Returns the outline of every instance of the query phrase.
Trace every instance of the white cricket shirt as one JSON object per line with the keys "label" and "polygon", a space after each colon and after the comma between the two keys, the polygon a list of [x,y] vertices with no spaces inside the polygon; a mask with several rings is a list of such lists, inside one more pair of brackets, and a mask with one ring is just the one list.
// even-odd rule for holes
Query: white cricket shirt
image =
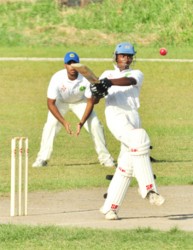
{"label": "white cricket shirt", "polygon": [[48,88],[47,93],[47,97],[51,99],[58,99],[63,102],[68,103],[75,103],[82,100],[86,98],[85,95],[85,91],[86,89],[90,89],[90,85],[89,81],[80,74],[78,74],[78,78],[75,80],[69,80],[67,75],[67,71],[66,69],[62,69],[54,74],[51,79]]}
{"label": "white cricket shirt", "polygon": [[116,85],[111,86],[108,90],[108,95],[104,98],[106,98],[106,106],[115,106],[123,108],[127,108],[128,107],[132,109],[138,109],[140,106],[139,95],[143,80],[143,74],[140,70],[136,70],[128,69],[121,71],[120,71],[116,65],[114,70],[108,70],[103,73],[100,77],[100,79],[106,78],[111,79],[115,79],[125,77],[132,77],[136,79],[137,83],[136,85],[126,86],[114,86]]}

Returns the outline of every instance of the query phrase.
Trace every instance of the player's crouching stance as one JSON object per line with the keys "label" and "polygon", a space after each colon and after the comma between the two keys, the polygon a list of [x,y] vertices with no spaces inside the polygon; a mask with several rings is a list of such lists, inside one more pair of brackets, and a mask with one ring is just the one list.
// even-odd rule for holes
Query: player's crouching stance
{"label": "player's crouching stance", "polygon": [[[90,82],[73,68],[71,64],[79,64],[80,59],[77,53],[69,51],[65,54],[64,59],[64,68],[55,73],[52,77],[49,84],[47,94],[47,104],[49,110],[47,120],[44,126],[42,136],[40,147],[37,157],[35,161],[32,166],[35,167],[42,167],[46,166],[51,157],[53,150],[53,146],[55,138],[61,129],[64,128],[69,135],[73,135],[73,131],[71,129],[71,125],[65,116],[71,110],[79,119],[85,111],[87,104],[85,93],[88,89],[90,92]],[[79,127],[83,127],[90,133],[94,143],[96,153],[97,153],[100,164],[106,167],[115,167],[114,161],[106,146],[106,142],[103,127],[96,114],[96,113],[91,111],[88,118],[86,123],[79,123]],[[90,98],[89,102],[90,101],[95,103],[95,99]]]}

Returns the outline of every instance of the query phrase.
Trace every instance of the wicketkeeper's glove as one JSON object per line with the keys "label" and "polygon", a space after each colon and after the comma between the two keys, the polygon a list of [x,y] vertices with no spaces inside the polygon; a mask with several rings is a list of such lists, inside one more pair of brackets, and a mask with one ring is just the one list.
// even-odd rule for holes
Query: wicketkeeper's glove
{"label": "wicketkeeper's glove", "polygon": [[109,79],[105,78],[103,79],[102,79],[98,82],[100,83],[92,84],[91,83],[90,88],[93,96],[97,98],[102,98],[106,96],[107,94],[108,96],[108,87],[109,89],[112,85],[111,81]]}

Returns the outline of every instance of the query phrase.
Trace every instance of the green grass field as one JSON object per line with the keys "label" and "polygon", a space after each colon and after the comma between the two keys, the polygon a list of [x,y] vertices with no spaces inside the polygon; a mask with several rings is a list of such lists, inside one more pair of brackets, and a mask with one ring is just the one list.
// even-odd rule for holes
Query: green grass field
{"label": "green grass field", "polygon": [[145,229],[127,230],[94,230],[71,228],[51,227],[43,227],[9,226],[11,225],[0,226],[0,245],[1,249],[11,250],[12,249],[30,249],[28,250],[36,249],[41,250],[54,249],[77,250],[91,250],[109,249],[116,250],[120,249],[125,250],[146,250],[150,249],[165,250],[179,250],[183,249],[190,250],[192,249],[193,239],[193,234],[181,231],[174,228],[168,232],[164,232],[153,230],[149,228]]}
{"label": "green grass field", "polygon": [[[192,63],[156,62],[136,62],[134,67],[140,69],[144,72],[145,78],[141,94],[141,105],[140,112],[143,126],[147,131],[150,136],[153,145],[152,156],[160,161],[153,165],[154,171],[158,177],[158,185],[181,185],[193,183],[193,176],[192,163],[193,157],[192,150],[193,146],[192,133],[192,121],[193,117],[192,106],[192,80],[190,75],[193,67]],[[47,117],[46,92],[49,81],[52,74],[63,67],[63,62],[29,62],[0,62],[1,66],[1,125],[0,123],[2,149],[0,162],[1,166],[1,182],[0,193],[4,195],[9,193],[10,157],[10,142],[12,137],[19,136],[27,136],[29,139],[29,162],[30,166],[36,157],[40,144],[42,129]],[[56,138],[53,155],[49,163],[49,167],[45,169],[36,169],[30,168],[30,175],[29,190],[56,190],[107,185],[103,177],[109,171],[98,164],[97,158],[90,135],[83,130],[79,138],[68,136],[63,128]],[[115,159],[117,158],[119,151],[119,143],[112,136],[106,127],[104,115],[104,100],[96,106],[96,111],[100,119],[104,126],[108,147]],[[112,62],[86,62],[98,75],[106,68],[112,68]],[[71,123],[74,130],[78,121],[74,114],[68,113],[67,118]],[[71,175],[76,176],[77,170],[80,174],[72,180]]]}
{"label": "green grass field", "polygon": [[[192,12],[192,1],[180,0],[167,0],[160,2],[150,0],[128,1],[113,1],[105,0],[96,4],[88,5],[85,9],[73,8],[65,8],[59,9],[55,1],[47,0],[3,0],[0,4],[0,57],[61,57],[61,62],[2,61],[0,61],[0,155],[0,197],[9,196],[10,190],[10,182],[11,138],[17,136],[27,136],[29,140],[29,192],[41,190],[53,192],[62,190],[98,187],[107,187],[108,183],[105,179],[105,175],[114,172],[99,165],[90,136],[83,129],[79,138],[71,137],[62,129],[55,141],[53,154],[48,168],[33,169],[31,165],[35,159],[39,149],[42,131],[47,116],[46,91],[51,75],[63,67],[62,60],[63,55],[69,50],[77,51],[81,58],[91,57],[102,58],[111,58],[116,44],[121,41],[129,40],[134,43],[137,51],[137,58],[182,59],[192,59],[193,52],[192,45],[193,41],[192,30],[193,19]],[[142,70],[145,76],[144,83],[141,94],[141,105],[140,112],[143,126],[150,136],[153,145],[152,156],[160,161],[153,164],[153,169],[157,177],[157,186],[168,185],[193,185],[193,179],[193,111],[192,73],[193,69],[193,63],[161,62],[143,62],[137,61],[134,68]],[[136,230],[98,230],[55,227],[35,227],[8,225],[3,225],[0,220],[0,249],[66,249],[70,250],[79,249],[143,250],[166,249],[171,250],[192,249],[193,241],[193,232],[184,232],[174,228],[167,232],[156,231],[149,228],[140,228]],[[105,129],[108,147],[115,159],[118,155],[120,145],[112,136],[106,127],[104,115],[104,100],[96,106],[96,111]],[[112,62],[86,62],[99,76],[106,68],[112,68]],[[75,130],[78,119],[70,112],[67,117]],[[165,57],[160,57],[159,52],[160,46],[167,47],[169,54]],[[137,186],[135,180],[132,185]]]}
{"label": "green grass field", "polygon": [[[61,62],[0,62],[1,68],[0,78],[1,82],[0,116],[1,120],[0,126],[1,136],[0,141],[2,146],[0,162],[1,169],[0,180],[0,196],[8,196],[10,191],[10,146],[11,138],[15,136],[27,136],[29,140],[29,192],[41,190],[55,191],[80,188],[107,187],[108,183],[104,178],[106,174],[113,173],[113,169],[109,170],[99,165],[97,159],[90,136],[83,129],[79,138],[68,136],[63,128],[56,138],[52,157],[47,168],[34,169],[30,166],[35,159],[39,148],[42,130],[47,115],[46,94],[48,83],[52,74],[63,67],[62,59]],[[193,185],[193,172],[192,168],[193,156],[192,123],[193,117],[192,106],[192,82],[191,73],[193,69],[192,63],[156,62],[136,62],[134,67],[140,69],[144,72],[145,78],[141,94],[141,105],[140,112],[144,128],[148,131],[153,145],[152,156],[160,161],[153,164],[154,173],[156,173],[158,186],[165,185]],[[39,238],[39,230],[48,230],[52,235],[61,230],[61,238],[72,233],[67,229],[60,229],[56,227],[40,229],[30,229],[38,243],[29,241],[28,229],[24,227],[8,226],[2,225],[0,229],[0,237],[5,240],[0,240],[0,245],[3,249],[11,249],[15,244],[14,235],[7,248],[3,246],[8,239],[7,232],[14,234],[18,232],[25,235],[25,239],[17,239],[19,245],[14,249],[30,248],[35,246],[39,249],[49,249],[46,243]],[[163,243],[159,249],[183,249],[187,249],[193,239],[192,234],[173,230],[171,240]],[[96,111],[104,126],[109,150],[116,159],[119,152],[119,144],[112,136],[106,127],[104,115],[104,100],[96,106]],[[149,230],[148,234],[150,238],[146,237],[146,230],[139,236],[139,232],[135,230],[127,241],[131,244],[135,237],[143,237],[141,249],[152,249],[151,238],[156,235],[156,242],[162,241],[165,233]],[[105,69],[113,67],[111,62],[86,62],[98,75]],[[68,249],[82,249],[76,248],[75,243],[68,243],[67,238],[58,245],[55,240],[51,240],[50,245],[52,249],[68,246]],[[110,244],[106,249],[117,249],[118,243],[126,250],[127,246],[122,239],[132,232],[123,230],[116,233],[120,234],[126,233],[121,240],[116,240],[114,247]],[[92,230],[84,230],[83,236],[80,229],[74,229],[73,236],[76,242],[80,237],[89,237]],[[84,249],[98,249],[98,238],[93,244],[81,242]],[[67,117],[75,130],[78,119],[70,112]],[[173,238],[177,238],[179,234],[186,240],[178,246],[179,241],[173,242]],[[105,231],[108,237],[113,241],[114,233]],[[139,249],[136,242],[132,244],[132,249]],[[99,235],[98,230],[93,233]],[[132,185],[136,185],[135,180]]]}

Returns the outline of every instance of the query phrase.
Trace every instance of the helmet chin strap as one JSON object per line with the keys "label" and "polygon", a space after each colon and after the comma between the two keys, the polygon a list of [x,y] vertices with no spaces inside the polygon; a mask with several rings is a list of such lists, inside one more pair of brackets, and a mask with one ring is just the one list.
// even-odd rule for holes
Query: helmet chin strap
{"label": "helmet chin strap", "polygon": [[134,66],[136,61],[136,57],[133,57],[133,61],[129,64],[125,63],[125,68],[123,69],[129,69],[131,65]]}
{"label": "helmet chin strap", "polygon": [[129,69],[129,66],[131,66],[125,63],[125,65],[124,69]]}
{"label": "helmet chin strap", "polygon": [[130,64],[125,63],[123,62],[120,66],[119,68],[122,70],[124,70],[129,69]]}

